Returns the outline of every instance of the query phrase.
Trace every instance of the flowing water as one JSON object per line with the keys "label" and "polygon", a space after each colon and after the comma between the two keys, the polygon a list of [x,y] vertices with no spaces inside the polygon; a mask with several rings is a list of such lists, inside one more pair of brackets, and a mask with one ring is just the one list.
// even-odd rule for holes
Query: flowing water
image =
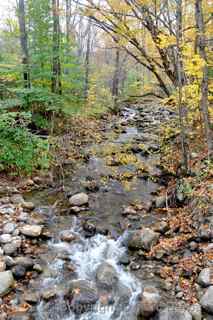
{"label": "flowing water", "polygon": [[[124,188],[121,182],[112,177],[104,186],[102,184],[98,191],[89,194],[90,200],[90,211],[79,214],[77,218],[72,216],[55,215],[52,211],[48,214],[48,207],[41,207],[41,211],[46,215],[54,235],[53,239],[49,242],[46,256],[43,257],[46,263],[45,271],[38,281],[36,289],[42,292],[55,289],[57,292],[57,296],[52,303],[42,299],[37,307],[35,318],[39,320],[76,320],[136,320],[137,298],[142,289],[141,281],[136,278],[129,270],[120,263],[121,257],[127,254],[125,244],[126,233],[122,227],[123,218],[121,214],[124,207],[135,201],[141,201],[146,202],[152,199],[152,193],[156,191],[159,186],[153,181],[135,178],[128,191]],[[91,306],[91,309],[81,314],[76,314],[70,307],[69,303],[64,297],[65,290],[60,290],[60,286],[64,287],[68,286],[69,281],[77,279],[91,281],[97,288],[96,270],[103,263],[107,263],[112,266],[115,272],[118,276],[118,284],[108,292],[104,292],[98,289],[99,299],[97,303]],[[102,181],[103,177],[110,176],[112,168],[107,165],[104,158],[92,155],[88,163],[79,166],[73,176],[66,179],[66,185],[72,193],[83,191],[81,182],[91,178],[99,182]],[[125,128],[125,132],[120,134],[120,136],[110,143],[118,146],[140,138],[141,131],[135,124],[139,113],[133,108],[126,108],[123,112],[120,122]],[[101,232],[89,237],[85,237],[85,233],[82,227],[82,220],[95,222],[97,228],[103,230],[106,228],[110,231],[105,235]],[[69,230],[75,235],[77,240],[70,243],[61,241],[60,234],[65,230]],[[37,200],[41,204],[47,204],[48,196],[45,192],[32,196],[33,201]],[[119,166],[118,170],[125,170],[134,173],[135,168],[127,165],[125,166]],[[67,271],[65,267],[69,263],[73,265],[75,271],[72,274]],[[102,303],[101,296],[104,294],[111,297],[107,303]],[[142,216],[131,223],[140,224],[146,217]],[[99,149],[102,146],[94,146]],[[57,198],[61,198],[60,193]],[[50,215],[52,219],[50,224]]]}

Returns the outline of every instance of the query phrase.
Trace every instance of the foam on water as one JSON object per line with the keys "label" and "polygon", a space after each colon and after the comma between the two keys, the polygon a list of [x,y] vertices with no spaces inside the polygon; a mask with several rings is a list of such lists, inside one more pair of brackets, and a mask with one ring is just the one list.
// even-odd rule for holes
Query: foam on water
{"label": "foam on water", "polygon": [[[78,279],[85,280],[95,280],[95,272],[97,268],[101,263],[106,262],[112,265],[115,269],[119,277],[119,283],[127,288],[131,292],[131,296],[128,307],[127,305],[122,313],[117,316],[113,316],[116,306],[116,300],[118,304],[119,296],[115,297],[115,302],[113,305],[104,307],[98,303],[93,307],[92,311],[77,317],[75,314],[70,311],[70,316],[63,319],[64,320],[73,320],[77,319],[82,320],[108,320],[112,319],[115,320],[134,319],[129,315],[133,315],[132,307],[135,305],[136,298],[141,291],[141,287],[139,283],[129,272],[125,271],[119,263],[120,257],[124,254],[126,249],[122,244],[124,236],[115,240],[103,235],[98,234],[91,238],[88,239],[82,238],[76,227],[70,231],[75,232],[79,239],[77,243],[69,244],[64,242],[50,243],[50,245],[54,250],[63,252],[66,251],[69,255],[72,262],[75,266]],[[55,278],[48,278],[43,281],[42,287],[48,286],[50,284],[57,283],[63,281],[62,276],[63,261],[59,259],[53,262],[50,266],[51,269],[58,269],[58,276]],[[42,316],[43,302],[38,307],[39,319],[43,320]]]}

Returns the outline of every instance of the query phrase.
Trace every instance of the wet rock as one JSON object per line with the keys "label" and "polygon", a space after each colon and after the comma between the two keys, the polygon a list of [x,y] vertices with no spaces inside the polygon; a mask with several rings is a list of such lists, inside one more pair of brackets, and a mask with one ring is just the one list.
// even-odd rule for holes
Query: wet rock
{"label": "wet rock", "polygon": [[133,261],[130,263],[130,268],[132,271],[136,271],[140,269],[141,267],[141,265],[140,264]]}
{"label": "wet rock", "polygon": [[13,258],[9,256],[5,256],[5,260],[6,266],[10,268],[15,265],[15,262]]}
{"label": "wet rock", "polygon": [[127,253],[124,253],[119,259],[119,263],[124,265],[128,265],[130,262],[130,261],[129,257]]}
{"label": "wet rock", "polygon": [[92,181],[88,181],[84,182],[84,185],[85,189],[91,192],[97,192],[100,188],[100,187],[97,181],[95,180],[90,180]]}
{"label": "wet rock", "polygon": [[0,204],[8,204],[10,202],[10,198],[8,197],[3,197],[1,198],[0,199]]}
{"label": "wet rock", "polygon": [[27,212],[21,212],[17,219],[18,219],[18,221],[22,222],[26,222],[28,220],[29,216]]}
{"label": "wet rock", "polygon": [[85,232],[85,237],[91,237],[95,235],[96,233],[96,227],[92,222],[88,221],[84,221],[82,227],[83,225],[83,229]]}
{"label": "wet rock", "polygon": [[13,194],[18,193],[18,192],[17,188],[10,186],[0,186],[0,195],[9,195]]}
{"label": "wet rock", "polygon": [[26,268],[24,266],[20,265],[17,265],[13,267],[12,270],[11,270],[15,279],[20,279],[25,277],[26,273]]}
{"label": "wet rock", "polygon": [[79,207],[75,206],[70,208],[70,212],[77,213],[87,210],[86,209],[85,207]]}
{"label": "wet rock", "polygon": [[192,316],[191,315],[187,310],[176,307],[169,307],[164,309],[159,312],[159,320],[192,320]]}
{"label": "wet rock", "polygon": [[23,298],[25,301],[31,304],[35,304],[39,301],[39,297],[40,298],[38,293],[36,292],[30,291],[26,291],[23,297]]}
{"label": "wet rock", "polygon": [[157,223],[156,223],[154,227],[154,231],[159,232],[162,234],[163,234],[169,230],[169,226],[167,222],[165,221],[161,221]]}
{"label": "wet rock", "polygon": [[66,231],[62,231],[60,235],[61,240],[67,242],[71,242],[75,240],[76,240],[76,236],[73,232],[69,230],[64,230]]}
{"label": "wet rock", "polygon": [[133,207],[129,206],[125,208],[123,212],[123,215],[126,215],[124,216],[129,215],[136,215],[137,213],[137,212]]}
{"label": "wet rock", "polygon": [[22,195],[20,194],[15,194],[10,197],[10,201],[14,204],[17,205],[21,204],[21,206],[24,202],[24,199]]}
{"label": "wet rock", "polygon": [[39,237],[41,234],[42,230],[42,226],[34,225],[26,225],[24,226],[20,229],[20,231],[21,233],[26,236],[33,237]]}
{"label": "wet rock", "polygon": [[32,202],[28,202],[24,201],[22,204],[22,207],[25,209],[29,210],[33,210],[35,207],[34,203]]}
{"label": "wet rock", "polygon": [[97,269],[96,272],[96,278],[98,285],[102,288],[111,290],[113,288],[117,285],[118,281],[118,275],[114,267],[108,263],[104,262],[105,263],[100,264]]}
{"label": "wet rock", "polygon": [[18,250],[16,243],[14,242],[10,243],[5,244],[3,248],[5,255],[10,255],[8,256],[12,255],[15,255],[17,252],[17,248]]}
{"label": "wet rock", "polygon": [[43,271],[43,269],[40,264],[36,264],[33,266],[33,270],[39,273],[42,273]]}
{"label": "wet rock", "polygon": [[189,247],[191,251],[196,251],[198,249],[198,245],[197,242],[193,241],[192,240],[189,244]]}
{"label": "wet rock", "polygon": [[158,309],[161,297],[157,289],[153,287],[145,287],[144,290],[139,299],[138,312],[138,316],[140,316],[144,318],[148,318],[154,314]]}
{"label": "wet rock", "polygon": [[77,314],[81,314],[91,309],[91,305],[95,304],[98,300],[98,293],[96,288],[92,282],[85,280],[74,280],[69,284],[70,288],[71,296],[71,304],[70,304],[73,311]]}
{"label": "wet rock", "polygon": [[6,223],[3,227],[3,233],[6,234],[12,234],[15,230],[17,226],[15,225],[17,224],[11,223]]}
{"label": "wet rock", "polygon": [[4,244],[9,243],[12,241],[12,238],[10,234],[4,234],[0,236],[0,243]]}
{"label": "wet rock", "polygon": [[150,250],[152,246],[156,244],[158,241],[160,234],[148,228],[142,228],[141,230],[133,231],[129,232],[127,243],[129,249],[141,249]]}
{"label": "wet rock", "polygon": [[202,312],[200,304],[196,303],[196,304],[191,305],[189,311],[191,313],[193,320],[202,320]]}
{"label": "wet rock", "polygon": [[202,308],[207,312],[211,314],[213,314],[213,286],[210,286],[206,291],[204,295],[202,297],[200,301]]}
{"label": "wet rock", "polygon": [[0,272],[0,297],[4,296],[5,295],[12,289],[14,284],[14,280],[13,275],[11,271],[3,271],[5,272]]}
{"label": "wet rock", "polygon": [[177,293],[176,296],[177,299],[182,299],[184,295],[185,294],[181,291]]}
{"label": "wet rock", "polygon": [[15,213],[15,207],[13,205],[8,204],[0,206],[0,214],[5,215],[11,215]]}
{"label": "wet rock", "polygon": [[212,240],[213,238],[213,231],[212,224],[208,223],[209,224],[202,224],[199,229],[199,237],[203,240]]}
{"label": "wet rock", "polygon": [[211,268],[206,268],[201,271],[198,278],[197,282],[203,287],[207,287],[213,285],[213,267]]}
{"label": "wet rock", "polygon": [[80,194],[73,195],[69,200],[70,204],[73,206],[80,206],[88,204],[89,198],[87,194],[83,193],[78,193]]}
{"label": "wet rock", "polygon": [[158,197],[155,199],[155,204],[156,208],[161,208],[165,207],[166,203],[166,197],[167,196],[163,195]]}
{"label": "wet rock", "polygon": [[58,288],[56,287],[52,288],[48,288],[43,290],[42,293],[42,298],[45,300],[49,300],[55,297],[58,293]]}
{"label": "wet rock", "polygon": [[17,265],[25,267],[27,269],[32,269],[32,268],[34,265],[34,260],[29,257],[22,256],[24,257],[16,257],[14,260],[15,265]]}

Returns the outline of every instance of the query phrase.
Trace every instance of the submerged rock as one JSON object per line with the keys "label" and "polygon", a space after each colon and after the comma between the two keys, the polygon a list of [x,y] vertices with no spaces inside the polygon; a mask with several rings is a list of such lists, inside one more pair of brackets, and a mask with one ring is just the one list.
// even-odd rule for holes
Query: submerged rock
{"label": "submerged rock", "polygon": [[138,316],[141,316],[145,318],[148,318],[154,314],[158,309],[161,297],[157,289],[153,287],[145,287],[143,293],[140,295],[138,309]]}
{"label": "submerged rock", "polygon": [[150,250],[152,246],[156,244],[160,236],[160,234],[156,232],[155,233],[152,229],[146,228],[142,228],[141,230],[133,231],[130,232],[128,237],[127,244],[129,249],[141,249]]}
{"label": "submerged rock", "polygon": [[73,195],[69,200],[69,201],[72,206],[79,206],[86,205],[88,203],[89,199],[88,195],[84,193],[78,193],[80,194]]}
{"label": "submerged rock", "polygon": [[13,275],[11,271],[3,271],[5,272],[0,272],[0,297],[4,296],[5,295],[12,289],[14,284],[14,280]]}
{"label": "submerged rock", "polygon": [[105,263],[100,264],[97,269],[96,272],[96,278],[98,285],[102,288],[111,290],[112,289],[117,285],[118,281],[118,275],[114,267],[108,263],[104,262]]}
{"label": "submerged rock", "polygon": [[97,290],[95,286],[92,282],[85,280],[74,280],[69,283],[70,288],[71,296],[71,301],[70,305],[73,311],[77,314],[81,314],[90,310],[91,310],[91,305],[95,304],[98,300],[99,299]]}

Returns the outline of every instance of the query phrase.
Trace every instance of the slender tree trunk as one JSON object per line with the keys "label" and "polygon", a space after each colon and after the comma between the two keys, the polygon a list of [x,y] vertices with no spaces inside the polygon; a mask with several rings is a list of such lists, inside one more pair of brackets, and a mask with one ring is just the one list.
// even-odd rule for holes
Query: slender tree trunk
{"label": "slender tree trunk", "polygon": [[205,63],[204,67],[203,68],[203,76],[201,84],[201,92],[200,109],[201,111],[204,124],[205,137],[208,149],[208,154],[211,155],[213,150],[213,145],[212,138],[213,140],[211,129],[210,119],[208,109],[208,68],[207,64],[206,45],[205,30],[202,5],[202,0],[196,0],[195,3],[195,16],[197,31],[198,33],[196,41],[197,49],[201,57]]}
{"label": "slender tree trunk", "polygon": [[62,94],[61,73],[60,51],[60,31],[59,10],[59,0],[52,0],[53,21],[53,52],[52,73],[52,91],[53,93]]}
{"label": "slender tree trunk", "polygon": [[84,92],[84,98],[87,99],[88,95],[89,87],[89,83],[90,65],[90,61],[91,45],[92,31],[91,24],[91,20],[89,20],[88,25],[87,45],[86,49],[85,64],[85,75]]}
{"label": "slender tree trunk", "polygon": [[20,41],[22,52],[23,75],[24,82],[24,86],[25,88],[29,88],[31,87],[30,72],[29,61],[28,42],[28,35],[26,29],[25,9],[25,4],[24,0],[19,0],[18,5],[18,15],[20,34]]}
{"label": "slender tree trunk", "polygon": [[118,47],[117,46],[116,51],[115,64],[113,80],[112,89],[112,95],[114,100],[114,104],[116,108],[119,92],[119,86],[120,74],[119,76],[120,70],[120,48]]}
{"label": "slender tree trunk", "polygon": [[188,155],[187,148],[186,133],[184,117],[184,112],[182,98],[182,94],[183,78],[182,76],[183,72],[183,68],[181,58],[181,54],[182,32],[182,0],[177,0],[177,9],[176,13],[177,25],[177,31],[176,35],[177,43],[177,75],[178,77],[177,81],[178,95],[178,104],[179,118],[179,122],[181,134],[181,144],[182,156],[182,160],[186,174],[188,171]]}

